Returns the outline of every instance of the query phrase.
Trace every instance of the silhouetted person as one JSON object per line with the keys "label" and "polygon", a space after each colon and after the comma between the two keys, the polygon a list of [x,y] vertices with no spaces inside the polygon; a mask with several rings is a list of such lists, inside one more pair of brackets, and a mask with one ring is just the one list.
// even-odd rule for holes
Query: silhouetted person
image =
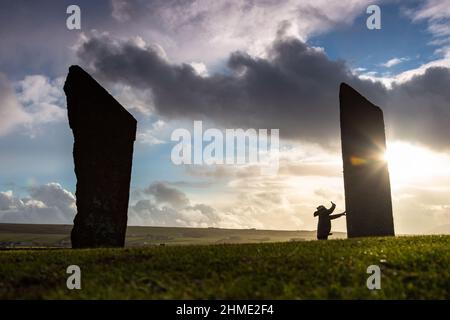
{"label": "silhouetted person", "polygon": [[331,214],[335,210],[336,206],[333,202],[331,202],[332,206],[328,209],[321,205],[318,207],[316,212],[314,212],[314,217],[319,216],[318,226],[317,231],[317,238],[320,240],[327,240],[329,235],[333,234],[331,232],[330,234],[331,228],[331,220],[338,218],[345,215],[345,210],[343,213],[332,215]]}

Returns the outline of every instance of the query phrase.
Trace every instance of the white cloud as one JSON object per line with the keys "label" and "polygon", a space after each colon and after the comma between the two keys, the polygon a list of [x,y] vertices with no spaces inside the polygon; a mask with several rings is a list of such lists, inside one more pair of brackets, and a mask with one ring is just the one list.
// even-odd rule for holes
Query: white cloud
{"label": "white cloud", "polygon": [[161,120],[156,120],[151,126],[151,128],[141,131],[138,127],[137,140],[138,142],[150,145],[154,145],[166,143],[166,142],[163,137],[165,132],[166,127],[166,123],[165,122]]}
{"label": "white cloud", "polygon": [[395,79],[398,83],[402,83],[408,81],[416,75],[423,75],[428,68],[433,67],[446,67],[450,68],[450,4],[448,1],[436,0],[425,0],[419,8],[415,10],[411,10],[407,11],[407,15],[414,21],[426,21],[428,24],[428,30],[434,38],[429,44],[432,45],[437,45],[441,47],[435,53],[440,55],[440,57],[422,65],[417,68],[406,71],[396,76]]}
{"label": "white cloud", "polygon": [[450,68],[450,51],[448,51],[442,58],[428,62],[428,63],[423,64],[417,68],[408,70],[394,76],[392,79],[391,83],[395,81],[399,84],[401,84],[410,81],[414,76],[423,75],[424,75],[427,70],[428,69],[434,67],[443,67]]}
{"label": "white cloud", "polygon": [[31,75],[16,83],[18,101],[21,103],[25,111],[31,115],[33,124],[43,124],[51,122],[60,121],[66,118],[66,109],[61,107],[65,105],[65,97],[62,89],[64,81],[63,78],[57,78],[51,81],[49,78],[42,75]]}
{"label": "white cloud", "polygon": [[355,74],[359,74],[363,72],[367,71],[367,68],[359,67],[352,69],[352,72]]}
{"label": "white cloud", "polygon": [[11,84],[8,80],[4,74],[0,73],[0,136],[10,133],[16,126],[26,124],[31,122],[31,116],[25,112],[19,102],[18,102]]}
{"label": "white cloud", "polygon": [[110,85],[112,84],[105,83],[104,85],[108,90],[121,105],[131,112],[136,111],[145,116],[150,116],[153,111],[153,97],[151,89],[145,90],[138,90],[129,85],[125,85],[117,83]]}
{"label": "white cloud", "polygon": [[0,210],[7,210],[16,206],[17,198],[16,200],[13,196],[13,193],[10,189],[9,191],[1,192],[0,193]]}
{"label": "white cloud", "polygon": [[[236,50],[244,50],[255,56],[264,55],[266,46],[273,41],[274,36],[280,25],[286,24],[285,33],[306,40],[312,35],[324,33],[337,26],[351,24],[358,15],[364,14],[368,4],[368,0],[344,0],[340,1],[310,0],[299,1],[295,0],[263,1],[238,0],[234,1],[220,0],[215,1],[201,0],[193,0],[174,2],[152,2],[144,4],[140,1],[132,1],[112,0],[112,15],[118,22],[127,23],[132,21],[136,28],[144,31],[142,37],[148,42],[155,42],[161,44],[167,51],[172,61],[176,62],[191,61],[202,61],[207,65],[214,63]],[[378,0],[373,0],[370,4],[378,3]]]}
{"label": "white cloud", "polygon": [[429,19],[433,21],[438,21],[441,19],[445,19],[450,17],[450,7],[448,1],[436,0],[425,0],[423,6],[419,10],[414,13],[414,18],[418,20],[421,19]]}
{"label": "white cloud", "polygon": [[28,223],[51,224],[67,224],[71,223],[76,212],[75,198],[73,194],[65,189],[59,183],[49,183],[44,185],[36,186],[28,188],[28,197],[16,197],[12,190],[0,192],[0,222],[5,223]]}
{"label": "white cloud", "polygon": [[412,18],[414,22],[415,21],[427,20],[429,25],[428,26],[428,30],[437,38],[444,37],[448,38],[450,35],[450,4],[448,1],[436,0],[425,0],[423,4],[419,9],[415,11],[409,12],[409,14]]}
{"label": "white cloud", "polygon": [[52,122],[62,121],[66,119],[65,100],[62,89],[63,83],[63,78],[58,78],[53,80],[41,75],[26,76],[24,79],[12,84],[4,74],[0,73],[0,136],[8,134],[21,127],[27,133],[33,136],[38,129],[43,125]]}
{"label": "white cloud", "polygon": [[200,62],[191,62],[190,64],[197,74],[203,77],[207,77],[209,74],[207,68],[205,64]]}
{"label": "white cloud", "polygon": [[408,58],[404,57],[402,58],[393,58],[384,63],[380,64],[382,66],[388,68],[390,68],[403,62],[408,61]]}

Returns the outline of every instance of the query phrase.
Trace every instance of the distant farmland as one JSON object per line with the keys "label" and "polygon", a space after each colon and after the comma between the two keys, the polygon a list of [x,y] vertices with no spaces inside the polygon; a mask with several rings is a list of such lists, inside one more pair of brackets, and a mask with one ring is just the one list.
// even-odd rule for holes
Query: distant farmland
{"label": "distant farmland", "polygon": [[[143,227],[131,226],[127,228],[126,247],[133,247],[161,245],[184,245],[207,244],[244,243],[260,243],[293,241],[312,240],[316,238],[316,231],[278,231],[272,230],[238,229],[200,228],[160,227]],[[70,247],[70,232],[73,225],[49,225],[27,224],[0,224],[0,247]],[[335,232],[331,238],[337,239],[346,237],[346,233]]]}

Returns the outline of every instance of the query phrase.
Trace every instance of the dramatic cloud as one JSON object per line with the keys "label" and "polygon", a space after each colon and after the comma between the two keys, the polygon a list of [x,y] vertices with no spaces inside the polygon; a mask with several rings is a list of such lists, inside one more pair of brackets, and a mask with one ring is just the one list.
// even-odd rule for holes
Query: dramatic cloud
{"label": "dramatic cloud", "polygon": [[0,222],[5,223],[29,223],[52,224],[71,224],[76,212],[75,199],[74,195],[65,189],[58,183],[49,183],[45,185],[31,187],[28,189],[29,197],[19,198],[14,195],[12,191],[0,192]]}
{"label": "dramatic cloud", "polygon": [[[150,1],[134,0],[129,1],[117,0],[112,0],[112,17],[122,26],[126,26],[130,31],[139,30],[144,39],[162,44],[176,62],[185,61],[194,62],[200,59],[207,64],[214,63],[219,59],[226,57],[230,52],[237,50],[245,50],[254,56],[264,54],[265,47],[273,41],[273,36],[281,24],[289,21],[288,33],[304,40],[311,36],[326,32],[332,28],[351,24],[356,17],[365,12],[368,5],[367,0],[345,0],[337,1],[315,0],[266,0],[262,1],[246,0],[236,0],[232,1],[222,0],[209,1],[205,0],[188,0],[184,1],[170,0],[154,0]],[[371,5],[380,1],[371,1]]]}
{"label": "dramatic cloud", "polygon": [[[450,68],[429,68],[421,75],[417,75],[402,83],[394,83],[390,90],[378,82],[363,80],[352,74],[343,61],[331,61],[323,51],[309,47],[298,39],[280,35],[267,50],[267,58],[256,58],[242,52],[235,52],[229,57],[225,71],[205,77],[200,75],[188,64],[171,64],[152,46],[137,46],[134,41],[121,41],[105,35],[98,35],[87,38],[78,51],[79,58],[103,81],[122,83],[146,90],[151,89],[153,98],[150,105],[161,115],[168,118],[211,119],[220,125],[228,127],[279,128],[282,138],[320,143],[325,145],[336,142],[339,136],[338,93],[340,82],[346,82],[353,86],[371,101],[383,107],[392,137],[425,143],[440,148],[449,148],[447,138],[450,134],[450,128],[447,124],[450,117],[449,98]],[[416,127],[422,127],[422,132],[417,132]]]}
{"label": "dramatic cloud", "polygon": [[168,62],[151,46],[139,47],[132,41],[122,42],[112,39],[106,35],[98,35],[89,39],[80,46],[78,54],[82,61],[101,79],[112,82],[120,82],[144,89],[151,89],[155,108],[160,114],[169,118],[212,119],[223,125],[235,127],[280,128],[281,135],[287,138],[326,142],[334,139],[338,134],[338,88],[341,81],[349,82],[370,97],[383,93],[383,85],[361,80],[350,73],[343,62],[330,61],[322,51],[310,48],[297,39],[279,37],[270,48],[267,59],[255,58],[241,52],[235,52],[230,56],[225,73],[217,73],[208,77],[199,76],[189,64],[173,65]]}
{"label": "dramatic cloud", "polygon": [[220,226],[221,219],[214,208],[202,203],[192,205],[186,194],[164,182],[155,182],[145,189],[134,193],[141,193],[142,197],[135,204],[130,206],[129,211],[129,225],[177,226],[185,226],[197,227]]}
{"label": "dramatic cloud", "polygon": [[389,93],[389,97],[387,106],[388,114],[388,125],[393,135],[404,140],[415,140],[430,146],[440,149],[450,149],[450,143],[449,139],[450,133],[450,91],[448,89],[450,85],[450,69],[440,67],[428,68],[423,75],[418,75],[414,77],[409,81],[401,84],[393,84],[393,88]]}
{"label": "dramatic cloud", "polygon": [[[424,233],[439,225],[450,225],[448,194],[450,163],[448,159],[450,130],[449,121],[450,13],[446,2],[435,0],[412,1],[326,0],[215,0],[141,0],[75,1],[81,7],[82,30],[68,30],[65,25],[66,9],[73,1],[42,0],[38,2],[17,0],[0,2],[0,122],[0,182],[47,181],[60,181],[74,185],[72,150],[73,136],[66,123],[65,97],[62,88],[68,65],[80,62],[135,116],[139,123],[135,150],[132,189],[154,181],[180,179],[172,182],[157,182],[133,192],[129,210],[129,225],[150,225],[280,229],[316,229],[317,220],[311,215],[318,204],[329,205],[330,199],[338,203],[338,210],[344,209],[342,163],[339,146],[339,110],[338,91],[340,82],[347,82],[384,109],[390,149],[394,155],[390,162],[396,228],[399,233]],[[262,176],[258,165],[230,166],[191,166],[179,169],[170,164],[170,133],[175,128],[191,126],[193,120],[204,120],[204,127],[279,128],[282,136],[278,176]],[[74,196],[57,184],[50,184],[26,189],[0,192],[0,222],[49,223],[71,223],[76,210]],[[382,30],[368,32],[364,40],[366,9],[369,4],[382,4]],[[333,223],[334,230],[345,230],[345,220],[340,220]],[[345,57],[349,62],[329,59],[327,52],[334,57]],[[395,143],[405,143],[412,148],[396,148]],[[398,75],[391,71],[412,67]]]}

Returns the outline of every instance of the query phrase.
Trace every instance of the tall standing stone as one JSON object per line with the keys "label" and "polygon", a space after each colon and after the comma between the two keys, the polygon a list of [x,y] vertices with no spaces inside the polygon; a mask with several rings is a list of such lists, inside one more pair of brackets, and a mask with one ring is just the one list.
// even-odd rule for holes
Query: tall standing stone
{"label": "tall standing stone", "polygon": [[124,247],[132,163],[133,148],[136,132],[137,121],[97,82],[79,66],[71,66],[64,87],[65,94],[66,92],[69,123],[74,135],[74,142],[73,155],[77,180],[76,197],[77,213],[71,235],[72,248],[95,247]]}
{"label": "tall standing stone", "polygon": [[347,214],[347,229],[348,237],[375,236],[387,236],[394,235],[390,181],[387,163],[384,158],[386,143],[384,122],[382,110],[370,102],[347,84],[342,83],[340,87],[340,116],[342,149],[344,172],[345,201]]}

